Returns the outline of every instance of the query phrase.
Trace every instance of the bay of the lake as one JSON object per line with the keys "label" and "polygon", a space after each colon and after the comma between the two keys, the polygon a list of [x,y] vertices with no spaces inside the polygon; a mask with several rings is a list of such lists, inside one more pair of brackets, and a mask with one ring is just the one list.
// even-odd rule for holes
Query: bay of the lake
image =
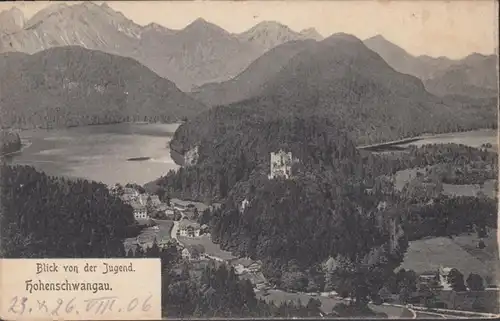
{"label": "bay of the lake", "polygon": [[[9,158],[9,163],[24,165],[30,165],[47,174],[57,176],[77,177],[102,182],[109,185],[117,183],[125,184],[130,183],[144,184],[166,174],[169,170],[179,168],[170,157],[169,141],[179,124],[157,124],[123,123],[122,124],[102,125],[46,130],[41,129],[21,131],[20,135],[23,142],[26,146],[21,152]],[[144,158],[143,161],[130,161],[131,158]]]}

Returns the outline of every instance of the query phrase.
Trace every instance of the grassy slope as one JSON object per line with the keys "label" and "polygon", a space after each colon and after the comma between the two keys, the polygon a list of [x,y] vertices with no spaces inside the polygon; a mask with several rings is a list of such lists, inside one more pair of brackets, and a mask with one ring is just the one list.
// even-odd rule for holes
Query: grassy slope
{"label": "grassy slope", "polygon": [[401,267],[407,269],[412,269],[419,273],[430,270],[436,270],[439,266],[456,268],[464,275],[465,280],[471,272],[480,274],[482,277],[489,276],[495,280],[500,280],[500,263],[498,255],[497,236],[497,231],[493,230],[485,240],[486,248],[482,250],[476,248],[477,238],[476,234],[463,234],[452,239],[444,237],[431,238],[411,242]]}

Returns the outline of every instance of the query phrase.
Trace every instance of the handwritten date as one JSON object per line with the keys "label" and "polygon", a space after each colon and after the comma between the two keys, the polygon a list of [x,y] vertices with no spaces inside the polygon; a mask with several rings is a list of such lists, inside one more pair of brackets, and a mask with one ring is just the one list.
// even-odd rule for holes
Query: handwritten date
{"label": "handwritten date", "polygon": [[26,297],[22,297],[16,296],[11,299],[8,310],[8,314],[20,315],[43,314],[57,317],[61,316],[85,314],[86,315],[103,315],[107,313],[128,313],[139,310],[146,312],[151,309],[150,301],[153,295],[151,295],[146,298],[133,298],[130,300],[123,300],[116,296],[99,297],[83,300],[79,300],[75,297],[68,300],[64,300],[60,298],[54,301],[42,300],[30,300]]}

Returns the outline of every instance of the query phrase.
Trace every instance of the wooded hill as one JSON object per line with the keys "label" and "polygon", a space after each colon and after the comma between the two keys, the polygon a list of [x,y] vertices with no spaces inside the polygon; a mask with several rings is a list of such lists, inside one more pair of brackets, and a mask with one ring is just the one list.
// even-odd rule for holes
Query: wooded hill
{"label": "wooded hill", "polygon": [[121,201],[118,197],[111,195],[105,184],[83,180],[72,181],[62,178],[48,176],[28,166],[20,166],[0,165],[1,174],[0,187],[0,256],[10,258],[30,258],[57,257],[62,258],[85,257],[123,257],[125,253],[122,242],[126,236],[127,228],[133,224],[134,220],[132,208]]}
{"label": "wooded hill", "polygon": [[0,119],[2,127],[14,127],[29,128],[36,127],[49,128],[131,121],[172,122],[191,117],[206,109],[206,107],[180,91],[171,81],[160,77],[133,59],[118,56],[74,46],[53,48],[31,55],[20,53],[6,53],[0,55],[0,78],[10,80],[0,83]]}
{"label": "wooded hill", "polygon": [[[220,93],[224,103],[240,99],[245,99],[222,107],[213,108],[180,127],[171,145],[182,153],[197,144],[204,138],[216,140],[219,133],[225,130],[217,127],[238,127],[249,118],[268,120],[294,115],[316,115],[333,119],[342,124],[356,144],[369,144],[411,137],[424,133],[440,133],[496,126],[496,99],[474,99],[463,97],[438,97],[428,93],[418,78],[400,73],[391,68],[379,55],[369,49],[357,38],[344,34],[336,34],[320,42],[307,42],[281,45],[287,48],[277,47],[263,56],[235,79],[226,83],[206,85],[203,91],[194,95],[209,104],[215,103],[210,97],[217,97]],[[267,70],[262,59],[272,63],[280,58],[284,49],[284,64],[280,63]],[[297,47],[303,49],[296,52]]]}

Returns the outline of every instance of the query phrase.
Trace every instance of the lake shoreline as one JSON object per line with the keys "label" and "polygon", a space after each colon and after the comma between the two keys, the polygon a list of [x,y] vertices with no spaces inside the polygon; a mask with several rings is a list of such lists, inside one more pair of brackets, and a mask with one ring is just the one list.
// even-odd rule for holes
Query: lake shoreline
{"label": "lake shoreline", "polygon": [[459,132],[449,132],[437,134],[426,134],[387,142],[365,145],[357,146],[358,149],[369,151],[377,151],[386,149],[388,150],[393,149],[398,150],[402,150],[406,149],[403,145],[412,143],[428,139],[432,139],[447,138],[462,135],[469,133],[486,132],[497,132],[497,136],[498,138],[498,133],[496,129],[486,128],[480,128],[472,130]]}
{"label": "lake shoreline", "polygon": [[61,130],[75,129],[89,127],[107,126],[120,125],[130,124],[131,125],[153,125],[157,124],[162,125],[174,125],[174,124],[179,126],[185,122],[182,121],[164,122],[140,122],[118,122],[106,123],[90,124],[86,124],[71,126],[65,126],[49,128],[37,127],[15,128],[8,128],[16,133],[29,132],[47,132]]}
{"label": "lake shoreline", "polygon": [[171,169],[175,169],[179,166],[171,159],[168,143],[179,124],[141,123],[120,123],[107,125],[83,126],[58,129],[43,129],[27,130],[20,133],[23,145],[22,149],[6,156],[9,164],[31,166],[51,176],[68,177],[76,177],[92,181],[101,182],[107,185],[113,185],[117,183],[136,183],[141,185],[165,174]]}

